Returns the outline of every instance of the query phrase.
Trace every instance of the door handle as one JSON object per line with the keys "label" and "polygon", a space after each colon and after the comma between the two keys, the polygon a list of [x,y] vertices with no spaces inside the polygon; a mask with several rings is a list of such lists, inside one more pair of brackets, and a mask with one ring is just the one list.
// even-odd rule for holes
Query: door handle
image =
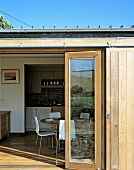
{"label": "door handle", "polygon": [[106,118],[110,118],[110,116],[112,115],[108,114],[107,113]]}

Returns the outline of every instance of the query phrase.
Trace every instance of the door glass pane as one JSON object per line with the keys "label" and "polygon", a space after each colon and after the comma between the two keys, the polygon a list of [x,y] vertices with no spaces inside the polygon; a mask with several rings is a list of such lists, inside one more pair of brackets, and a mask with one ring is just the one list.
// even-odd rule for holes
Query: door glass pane
{"label": "door glass pane", "polygon": [[81,162],[90,163],[94,163],[95,157],[95,138],[94,117],[95,119],[94,112],[95,114],[94,97],[95,92],[94,89],[94,74],[95,76],[94,63],[95,62],[94,58],[75,58],[70,59],[70,96],[70,131],[70,161]]}

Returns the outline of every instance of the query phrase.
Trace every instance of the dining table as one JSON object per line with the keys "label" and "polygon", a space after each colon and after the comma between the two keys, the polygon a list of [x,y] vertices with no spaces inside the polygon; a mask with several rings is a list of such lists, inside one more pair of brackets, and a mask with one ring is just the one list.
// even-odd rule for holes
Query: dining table
{"label": "dining table", "polygon": [[41,119],[40,122],[43,123],[50,125],[53,125],[58,126],[61,119],[62,118],[43,118],[45,119]]}

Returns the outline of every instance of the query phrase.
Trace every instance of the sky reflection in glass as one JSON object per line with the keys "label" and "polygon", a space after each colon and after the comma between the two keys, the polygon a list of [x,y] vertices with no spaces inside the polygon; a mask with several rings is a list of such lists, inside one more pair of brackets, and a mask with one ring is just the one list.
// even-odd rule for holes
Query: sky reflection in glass
{"label": "sky reflection in glass", "polygon": [[84,71],[89,71],[94,70],[94,59],[92,58],[88,59],[90,58],[84,58],[86,59],[80,58],[78,59],[70,59],[71,61],[70,62],[70,66],[71,72]]}

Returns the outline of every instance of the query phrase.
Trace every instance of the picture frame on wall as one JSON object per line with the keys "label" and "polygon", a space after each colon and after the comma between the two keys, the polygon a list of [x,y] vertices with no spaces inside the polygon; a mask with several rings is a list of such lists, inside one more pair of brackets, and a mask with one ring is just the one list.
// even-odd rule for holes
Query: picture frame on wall
{"label": "picture frame on wall", "polygon": [[2,77],[1,83],[4,84],[18,84],[19,82],[19,69],[2,69],[1,72],[1,79]]}

